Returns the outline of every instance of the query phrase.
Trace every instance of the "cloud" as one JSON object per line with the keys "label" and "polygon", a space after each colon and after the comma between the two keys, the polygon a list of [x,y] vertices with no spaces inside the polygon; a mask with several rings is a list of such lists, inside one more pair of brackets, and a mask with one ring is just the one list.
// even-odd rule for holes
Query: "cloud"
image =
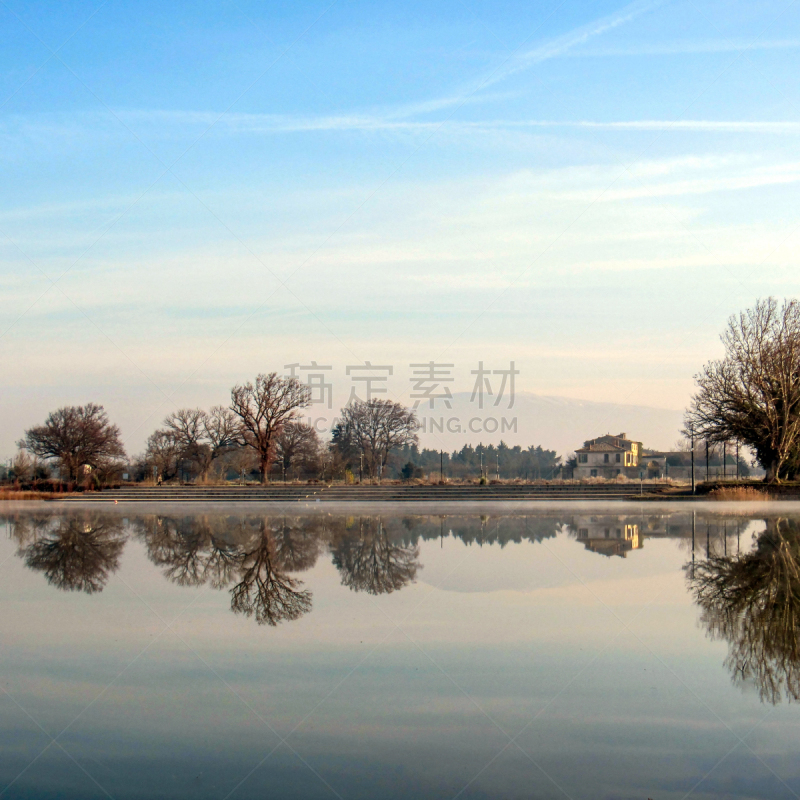
{"label": "cloud", "polygon": [[494,84],[535,65],[564,55],[575,48],[599,36],[617,28],[658,7],[664,0],[636,0],[610,15],[600,18],[541,44],[521,54],[516,55],[493,73],[481,84],[481,88]]}
{"label": "cloud", "polygon": [[583,49],[577,53],[565,53],[564,55],[575,57],[624,57],[720,53],[744,51],[788,49],[795,49],[800,47],[800,40],[792,39],[765,41],[728,40],[719,40],[672,42],[653,44],[643,44],[630,47],[612,48],[607,47],[596,49]]}
{"label": "cloud", "polygon": [[637,120],[599,121],[581,120],[575,121],[529,120],[527,121],[504,121],[477,123],[476,126],[514,128],[525,127],[538,128],[557,127],[644,131],[664,131],[668,130],[719,133],[768,133],[797,135],[800,131],[800,121],[762,120]]}

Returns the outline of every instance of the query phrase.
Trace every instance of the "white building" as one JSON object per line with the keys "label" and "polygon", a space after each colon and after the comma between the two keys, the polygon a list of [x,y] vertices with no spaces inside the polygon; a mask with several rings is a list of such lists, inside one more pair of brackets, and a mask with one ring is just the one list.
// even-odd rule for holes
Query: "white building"
{"label": "white building", "polygon": [[627,439],[625,432],[615,436],[609,434],[584,442],[584,446],[576,450],[577,463],[573,473],[574,479],[599,478],[612,479],[619,476],[634,478],[640,478],[640,460],[643,452],[642,443]]}

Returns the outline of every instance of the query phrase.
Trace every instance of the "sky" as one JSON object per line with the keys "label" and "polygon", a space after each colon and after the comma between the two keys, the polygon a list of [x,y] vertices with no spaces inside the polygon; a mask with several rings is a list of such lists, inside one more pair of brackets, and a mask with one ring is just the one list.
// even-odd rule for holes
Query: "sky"
{"label": "sky", "polygon": [[691,400],[694,373],[721,353],[719,335],[729,316],[764,296],[795,297],[800,123],[800,8],[792,2],[542,2],[281,3],[25,2],[0,0],[0,286],[0,457],[10,457],[22,432],[62,404],[103,403],[134,454],[167,412],[180,407],[227,404],[231,385],[292,364],[328,366],[333,411],[347,402],[359,364],[391,366],[384,396],[411,404],[413,364],[448,364],[451,392],[472,392],[478,369],[516,370],[516,392],[678,410]]}

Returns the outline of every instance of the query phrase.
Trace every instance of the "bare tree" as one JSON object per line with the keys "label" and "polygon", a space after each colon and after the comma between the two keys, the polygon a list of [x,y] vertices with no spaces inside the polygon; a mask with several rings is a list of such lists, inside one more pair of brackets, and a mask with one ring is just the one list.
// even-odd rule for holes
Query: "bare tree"
{"label": "bare tree", "polygon": [[250,383],[234,386],[231,393],[231,409],[239,418],[242,431],[242,437],[245,444],[255,450],[258,455],[263,484],[268,481],[270,463],[274,459],[275,439],[286,424],[296,419],[299,410],[310,404],[310,390],[294,377],[281,377],[274,373],[257,375],[255,385]]}
{"label": "bare tree", "polygon": [[[204,440],[204,424],[206,412],[198,408],[192,409],[180,409],[167,415],[164,420],[164,427],[161,431],[163,441],[171,440],[175,447],[175,454],[178,462],[176,468],[181,467],[183,471],[188,471],[196,474],[205,472],[208,461],[208,448]],[[192,469],[186,469],[190,464]]]}
{"label": "bare tree", "polygon": [[236,447],[242,444],[241,425],[237,415],[230,409],[223,406],[214,406],[204,417],[203,422],[204,442],[207,448],[207,460],[201,473],[205,476],[215,461],[222,456]]}
{"label": "bare tree", "polygon": [[51,413],[43,425],[27,430],[19,444],[40,458],[57,460],[67,472],[70,479],[76,479],[80,468],[87,466],[96,469],[107,467],[109,463],[125,457],[125,452],[118,427],[111,424],[102,406],[90,403],[84,406],[67,406]]}
{"label": "bare tree", "polygon": [[180,462],[191,464],[191,471],[204,478],[208,473],[215,461],[241,443],[241,427],[238,417],[228,408],[216,405],[208,412],[198,408],[178,410],[167,415],[163,423],[164,427],[156,431],[148,441],[148,458],[166,478],[176,473]]}
{"label": "bare tree", "polygon": [[368,401],[356,401],[341,410],[339,426],[344,432],[341,437],[347,444],[347,448],[363,453],[370,476],[380,478],[392,450],[418,443],[418,435],[419,423],[413,411],[394,401],[373,399]]}
{"label": "bare tree", "polygon": [[168,480],[176,475],[178,470],[178,464],[182,454],[182,447],[173,434],[169,431],[161,429],[154,432],[148,439],[144,460],[148,467],[155,468],[157,472],[164,480]]}
{"label": "bare tree", "polygon": [[738,440],[750,447],[765,470],[767,482],[777,482],[797,470],[800,441],[800,304],[793,300],[779,305],[774,298],[758,301],[753,308],[730,318],[727,329],[721,338],[725,349],[725,358],[709,362],[696,378],[699,388],[686,415],[686,432],[717,442]]}
{"label": "bare tree", "polygon": [[258,455],[254,450],[248,447],[240,446],[242,447],[234,447],[225,451],[215,463],[215,470],[218,475],[227,474],[228,471],[233,470],[237,475],[246,476],[258,468]]}
{"label": "bare tree", "polygon": [[206,414],[202,409],[182,409],[168,414],[164,421],[164,426],[173,436],[178,443],[187,451],[200,446],[202,442],[204,433],[204,422]]}
{"label": "bare tree", "polygon": [[301,422],[288,422],[282,428],[276,439],[275,451],[278,460],[288,473],[293,467],[297,468],[302,465],[306,470],[314,468],[319,457],[321,447],[319,437],[312,426]]}
{"label": "bare tree", "polygon": [[36,466],[35,461],[24,449],[20,449],[14,457],[12,464],[13,475],[15,480],[24,482],[34,478]]}

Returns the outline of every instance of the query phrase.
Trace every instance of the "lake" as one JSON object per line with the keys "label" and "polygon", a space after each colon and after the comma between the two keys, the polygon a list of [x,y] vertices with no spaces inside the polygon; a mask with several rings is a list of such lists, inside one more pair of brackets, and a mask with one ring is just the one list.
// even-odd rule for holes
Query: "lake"
{"label": "lake", "polygon": [[794,798],[800,788],[800,505],[615,504],[416,513],[420,509],[259,507],[61,508],[55,505],[0,510],[0,636],[0,798],[442,798]]}

